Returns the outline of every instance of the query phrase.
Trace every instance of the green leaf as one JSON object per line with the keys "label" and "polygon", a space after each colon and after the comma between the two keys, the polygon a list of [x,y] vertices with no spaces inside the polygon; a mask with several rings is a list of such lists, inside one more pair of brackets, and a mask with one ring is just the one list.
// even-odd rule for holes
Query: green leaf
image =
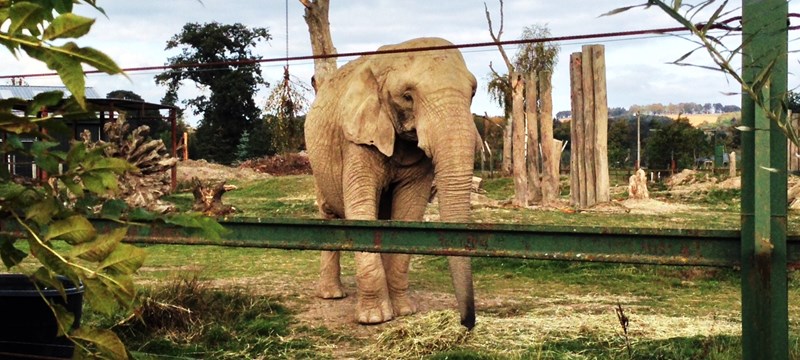
{"label": "green leaf", "polygon": [[18,264],[27,257],[27,253],[16,248],[13,245],[15,241],[9,238],[0,238],[0,256],[5,266],[9,269],[14,266]]}
{"label": "green leaf", "polygon": [[111,270],[117,273],[126,274],[131,274],[137,271],[143,264],[146,257],[146,253],[143,249],[127,244],[119,244],[109,256],[100,264],[98,268]]}
{"label": "green leaf", "polygon": [[60,14],[62,14],[72,12],[73,6],[73,0],[53,0],[53,8]]}
{"label": "green leaf", "polygon": [[50,91],[37,94],[28,104],[26,114],[33,115],[42,110],[43,107],[48,107],[57,105],[63,98],[63,91]]}
{"label": "green leaf", "polygon": [[154,213],[142,208],[134,208],[128,215],[128,221],[152,221],[158,218],[158,215],[154,214]]}
{"label": "green leaf", "polygon": [[86,173],[80,176],[84,188],[89,191],[99,195],[106,195],[109,189],[105,187],[103,179],[101,176],[94,172],[90,173]]}
{"label": "green leaf", "polygon": [[58,146],[59,144],[58,142],[42,141],[34,141],[31,145],[31,152],[35,155],[41,155],[45,153],[48,149]]}
{"label": "green leaf", "polygon": [[76,181],[72,178],[66,178],[62,177],[61,182],[68,190],[71,194],[77,198],[82,198],[84,195],[84,189],[80,181]]}
{"label": "green leaf", "polygon": [[214,219],[198,213],[186,213],[182,214],[178,214],[170,215],[164,218],[165,223],[198,230],[205,236],[213,240],[217,240],[221,239],[221,235],[229,231],[226,229]]}
{"label": "green leaf", "polygon": [[[78,279],[77,276],[70,266],[70,264],[58,257],[52,250],[47,248],[38,242],[30,238],[28,242],[31,254],[50,272],[65,276],[74,281]],[[47,277],[42,277],[42,281],[46,281]],[[49,286],[54,284],[48,283]]]}
{"label": "green leaf", "polygon": [[95,240],[77,245],[70,250],[69,255],[93,262],[101,262],[107,259],[122,241],[127,233],[127,227],[119,227],[107,233],[97,235]]}
{"label": "green leaf", "polygon": [[3,201],[15,198],[21,194],[21,193],[27,189],[23,186],[12,182],[0,182],[0,201]]}
{"label": "green leaf", "polygon": [[120,219],[123,213],[128,209],[128,204],[123,200],[117,199],[113,199],[103,203],[103,205],[100,214],[103,218],[106,218],[116,220]]}
{"label": "green leaf", "polygon": [[75,320],[75,315],[64,307],[64,306],[51,300],[49,304],[55,313],[57,318],[58,328],[57,336],[64,336],[72,327]]}
{"label": "green leaf", "polygon": [[19,137],[20,136],[13,135],[8,137],[7,141],[10,147],[9,151],[10,150],[16,150],[23,149],[24,147]]}
{"label": "green leaf", "polygon": [[63,240],[71,244],[80,244],[91,240],[96,236],[96,231],[93,225],[84,217],[79,215],[75,215],[70,217],[56,221],[50,224],[44,237],[45,241],[56,239]]}
{"label": "green leaf", "polygon": [[610,16],[625,12],[637,7],[641,7],[645,5],[646,4],[639,4],[641,5],[636,5],[623,7],[614,9],[608,12],[602,14],[598,17]]}
{"label": "green leaf", "polygon": [[56,71],[64,84],[73,96],[80,107],[85,109],[85,79],[82,66],[78,58],[72,55],[72,48],[78,46],[71,42],[59,47],[32,47],[23,45],[22,48],[30,56],[45,63],[49,69]]}
{"label": "green leaf", "polygon": [[29,30],[34,36],[38,35],[38,26],[44,19],[46,10],[39,5],[29,2],[19,2],[19,1],[10,6],[9,12],[9,16],[11,20],[11,24],[6,33],[14,35],[25,29]]}
{"label": "green leaf", "polygon": [[84,279],[85,294],[85,298],[93,310],[98,311],[108,316],[113,315],[119,307],[114,294],[98,276]]}
{"label": "green leaf", "polygon": [[53,216],[57,213],[59,209],[55,198],[51,197],[46,197],[34,203],[25,210],[25,220],[32,220],[38,224],[42,225],[50,222]]}
{"label": "green leaf", "polygon": [[81,48],[72,43],[67,43],[74,45],[74,48],[70,47],[72,51],[72,55],[84,63],[110,75],[119,74],[123,73],[122,69],[107,55],[93,48],[89,47]]}
{"label": "green leaf", "polygon": [[41,169],[50,174],[59,174],[59,162],[57,158],[49,154],[41,156],[37,156],[35,159],[36,166]]}
{"label": "green leaf", "polygon": [[93,344],[99,352],[107,358],[125,360],[129,359],[124,345],[114,332],[104,329],[97,329],[86,326],[73,330],[70,334],[73,338]]}
{"label": "green leaf", "polygon": [[72,142],[72,143],[66,158],[66,171],[70,171],[78,168],[78,164],[84,161],[87,155],[86,146],[83,142],[76,141]]}
{"label": "green leaf", "polygon": [[87,168],[93,170],[109,170],[119,174],[123,173],[126,171],[133,171],[137,169],[124,159],[119,158],[107,157],[102,157],[97,160],[92,162]]}
{"label": "green leaf", "polygon": [[63,14],[55,18],[51,24],[44,30],[43,37],[44,40],[50,40],[62,38],[78,38],[88,33],[95,20],[70,13],[63,13]]}

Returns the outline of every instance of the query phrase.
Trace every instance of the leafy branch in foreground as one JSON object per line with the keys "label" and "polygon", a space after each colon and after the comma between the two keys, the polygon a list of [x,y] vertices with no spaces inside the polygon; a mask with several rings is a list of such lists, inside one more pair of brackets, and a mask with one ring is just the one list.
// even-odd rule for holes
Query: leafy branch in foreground
{"label": "leafy branch in foreground", "polygon": [[[778,60],[787,53],[777,53],[758,73],[753,80],[748,82],[743,78],[732,64],[734,57],[741,54],[742,49],[752,40],[744,37],[739,45],[731,49],[724,44],[723,38],[740,29],[728,26],[726,21],[720,20],[737,12],[740,8],[728,9],[728,1],[706,0],[691,5],[680,0],[663,1],[659,0],[647,0],[646,3],[614,9],[600,16],[615,15],[639,7],[649,8],[654,5],[690,31],[694,42],[698,47],[680,57],[671,63],[683,66],[694,66],[722,72],[740,84],[743,93],[753,100],[756,107],[764,112],[768,119],[777,125],[792,143],[800,145],[800,135],[790,120],[783,116],[788,108],[788,93],[783,95],[778,99],[771,99],[768,90],[771,84],[771,74]],[[684,61],[696,51],[704,49],[717,67],[690,64]],[[694,22],[698,16],[712,12],[703,22]],[[711,30],[723,30],[722,35],[715,35]],[[771,101],[778,101],[780,106],[770,106]],[[751,131],[754,129],[739,127],[740,131]],[[711,6],[718,3],[716,7]]]}
{"label": "leafy branch in foreground", "polygon": [[[88,33],[94,21],[71,13],[75,5],[86,4],[103,13],[94,0],[18,0],[14,1],[0,0],[0,43],[16,56],[23,52],[56,71],[72,96],[66,100],[60,91],[39,94],[29,101],[18,99],[0,99],[0,132],[5,134],[0,146],[0,153],[28,157],[48,176],[40,179],[15,178],[5,166],[0,167],[0,219],[4,219],[0,236],[0,259],[6,268],[30,276],[39,290],[43,287],[55,289],[65,296],[64,284],[57,277],[64,276],[76,284],[84,284],[86,302],[98,313],[109,315],[121,310],[130,314],[135,301],[133,275],[142,265],[145,259],[144,250],[122,242],[130,225],[122,219],[135,217],[149,221],[159,220],[180,226],[198,229],[208,236],[219,237],[222,227],[212,220],[196,214],[155,215],[142,210],[130,209],[119,201],[101,201],[119,189],[118,175],[139,170],[125,160],[108,156],[103,146],[87,147],[83,142],[73,141],[68,150],[61,150],[53,135],[72,132],[64,126],[64,120],[93,117],[86,109],[83,64],[110,74],[122,74],[121,69],[106,55],[92,48],[82,47],[70,41],[60,44],[64,39],[78,38]],[[73,329],[74,315],[58,304],[49,303],[57,322],[59,335],[64,335],[76,344],[75,358],[97,358],[126,359],[128,355],[124,345],[112,331],[84,326]],[[100,216],[118,221],[120,226],[106,232],[98,231],[87,216],[95,216],[87,211],[102,203]],[[37,117],[42,109],[48,109],[49,115]]]}
{"label": "leafy branch in foreground", "polygon": [[85,3],[102,12],[94,0],[55,0],[53,1],[0,1],[0,24],[6,31],[0,31],[0,43],[16,56],[22,51],[31,57],[44,63],[52,70],[56,71],[66,87],[70,91],[81,108],[85,108],[85,81],[82,66],[84,64],[111,75],[123,73],[113,60],[103,53],[90,47],[81,47],[70,40],[61,44],[57,42],[66,39],[81,37],[89,32],[95,20],[71,13],[75,4]]}

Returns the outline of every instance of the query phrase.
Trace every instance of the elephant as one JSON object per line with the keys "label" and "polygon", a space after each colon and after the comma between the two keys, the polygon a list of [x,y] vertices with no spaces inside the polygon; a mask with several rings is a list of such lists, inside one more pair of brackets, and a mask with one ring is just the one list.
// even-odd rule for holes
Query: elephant
{"label": "elephant", "polygon": [[[421,221],[435,180],[438,193],[440,217],[443,222],[468,222],[470,214],[470,192],[477,132],[470,109],[477,85],[476,78],[469,71],[460,52],[455,49],[429,51],[366,55],[348,62],[318,86],[317,95],[306,117],[305,132],[308,156],[315,181],[320,214],[324,219],[389,220]],[[362,324],[374,324],[415,313],[417,309],[408,292],[408,275],[410,255],[357,252],[355,256],[357,289],[356,321]],[[462,325],[470,329],[475,325],[475,309],[470,258],[453,256],[448,260]],[[320,298],[333,299],[347,296],[340,281],[339,252],[323,251],[317,293]],[[453,45],[446,40],[438,38],[420,38],[393,45],[382,46],[379,51]]]}

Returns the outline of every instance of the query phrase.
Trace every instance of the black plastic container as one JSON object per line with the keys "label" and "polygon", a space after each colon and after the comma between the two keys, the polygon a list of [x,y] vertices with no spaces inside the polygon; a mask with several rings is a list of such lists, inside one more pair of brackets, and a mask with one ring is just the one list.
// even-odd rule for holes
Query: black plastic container
{"label": "black plastic container", "polygon": [[[64,337],[57,337],[57,324],[52,311],[39,293],[29,277],[21,274],[0,274],[0,359],[35,358],[71,358],[74,351],[74,344]],[[74,329],[79,326],[81,316],[84,287],[82,285],[76,286],[66,278],[60,276],[59,280],[64,284],[66,295],[66,302],[56,289],[48,288],[42,288],[42,293],[47,300],[62,305],[68,310],[75,315]]]}

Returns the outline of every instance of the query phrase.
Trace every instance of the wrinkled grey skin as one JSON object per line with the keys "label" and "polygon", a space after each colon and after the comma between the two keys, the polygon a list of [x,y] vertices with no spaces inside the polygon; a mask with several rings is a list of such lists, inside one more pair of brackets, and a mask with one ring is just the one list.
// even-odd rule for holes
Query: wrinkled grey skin
{"label": "wrinkled grey skin", "polygon": [[[467,70],[462,55],[456,50],[409,53],[365,56],[352,61],[341,68],[319,88],[317,97],[307,116],[305,132],[308,153],[316,182],[318,203],[323,217],[362,220],[388,219],[422,221],[434,178],[437,185],[441,220],[447,222],[468,222],[470,207],[470,189],[477,132],[469,109],[476,86],[475,77]],[[379,323],[416,312],[416,306],[408,294],[408,272],[410,256],[402,254],[356,253],[358,296],[356,321],[366,324]],[[474,299],[470,261],[465,257],[449,257],[449,263],[462,324],[471,329],[475,323]],[[318,295],[324,298],[340,298],[346,295],[340,283],[339,252],[323,252]],[[450,45],[445,39],[421,38],[394,45],[384,46],[380,50]]]}

